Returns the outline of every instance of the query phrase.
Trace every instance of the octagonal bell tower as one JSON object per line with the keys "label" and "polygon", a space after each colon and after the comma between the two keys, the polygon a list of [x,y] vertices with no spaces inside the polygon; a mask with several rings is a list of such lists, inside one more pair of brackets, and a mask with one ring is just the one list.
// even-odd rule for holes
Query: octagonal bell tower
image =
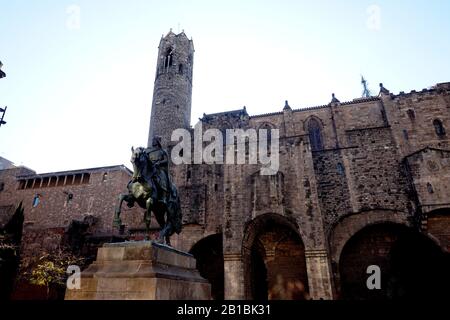
{"label": "octagonal bell tower", "polygon": [[191,108],[193,65],[193,58],[194,52],[193,41],[188,39],[184,31],[177,35],[171,31],[166,36],[161,38],[159,48],[151,114],[148,144],[150,146],[154,135],[161,136],[163,146],[167,147],[170,142],[172,133],[176,128],[190,128]]}

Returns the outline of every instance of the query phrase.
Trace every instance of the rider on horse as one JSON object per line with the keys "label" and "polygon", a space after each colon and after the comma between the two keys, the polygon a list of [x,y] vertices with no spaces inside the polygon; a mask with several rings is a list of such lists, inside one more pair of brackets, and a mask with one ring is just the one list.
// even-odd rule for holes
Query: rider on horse
{"label": "rider on horse", "polygon": [[171,184],[168,165],[169,165],[169,158],[167,152],[162,148],[161,141],[161,137],[155,136],[152,141],[152,146],[145,149],[149,162],[153,170],[152,172],[151,183],[157,187],[153,189],[157,191],[152,195],[154,202],[159,201],[166,205],[171,191]]}
{"label": "rider on horse", "polygon": [[161,138],[157,136],[153,138],[152,146],[145,149],[140,147],[136,149],[132,148],[132,156],[131,161],[133,165],[133,175],[131,181],[127,184],[128,193],[120,195],[118,205],[116,209],[114,221],[114,226],[121,226],[121,221],[120,216],[122,204],[124,200],[130,208],[136,203],[145,210],[144,220],[148,233],[150,226],[150,214],[153,212],[161,229],[158,242],[165,239],[166,243],[170,245],[170,236],[174,233],[180,233],[182,226],[182,214],[179,195],[176,187],[172,182],[168,171],[169,159],[168,155],[161,145]]}

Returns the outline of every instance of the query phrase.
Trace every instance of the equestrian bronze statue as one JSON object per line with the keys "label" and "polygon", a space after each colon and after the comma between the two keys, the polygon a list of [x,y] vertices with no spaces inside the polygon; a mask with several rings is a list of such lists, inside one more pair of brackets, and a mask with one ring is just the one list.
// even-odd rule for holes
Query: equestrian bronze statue
{"label": "equestrian bronze statue", "polygon": [[176,231],[177,235],[181,232],[182,216],[180,201],[176,187],[172,182],[168,171],[169,159],[167,152],[162,148],[159,137],[153,138],[152,146],[148,148],[132,148],[132,156],[131,160],[133,167],[133,173],[132,180],[127,184],[128,193],[119,195],[119,202],[115,212],[114,223],[114,227],[120,227],[122,223],[120,218],[121,208],[124,200],[130,208],[136,203],[145,210],[144,219],[146,226],[147,236],[150,230],[151,212],[153,212],[157,221],[161,228],[157,242],[170,245],[170,238]]}

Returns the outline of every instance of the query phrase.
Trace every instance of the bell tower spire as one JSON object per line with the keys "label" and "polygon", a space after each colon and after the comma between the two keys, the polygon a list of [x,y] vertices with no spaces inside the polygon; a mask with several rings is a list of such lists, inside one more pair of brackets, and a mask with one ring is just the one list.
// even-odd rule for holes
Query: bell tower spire
{"label": "bell tower spire", "polygon": [[170,144],[172,132],[177,129],[182,128],[186,129],[190,127],[192,91],[193,63],[194,50],[193,41],[188,39],[184,31],[178,34],[173,33],[171,28],[169,33],[160,40],[155,79],[148,142],[149,147],[154,136],[161,136],[161,142],[164,148]]}

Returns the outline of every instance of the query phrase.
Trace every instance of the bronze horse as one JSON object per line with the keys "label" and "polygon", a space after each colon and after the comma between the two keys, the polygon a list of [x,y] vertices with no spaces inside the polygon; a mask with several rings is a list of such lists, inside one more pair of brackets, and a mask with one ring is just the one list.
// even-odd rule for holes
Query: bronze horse
{"label": "bronze horse", "polygon": [[181,231],[181,216],[182,216],[179,196],[175,185],[171,183],[169,178],[169,191],[167,196],[163,198],[162,193],[158,191],[158,187],[154,181],[154,177],[156,168],[150,160],[144,148],[140,147],[136,149],[132,148],[132,156],[131,161],[135,171],[132,180],[127,184],[128,193],[119,195],[119,202],[115,212],[114,223],[114,227],[120,227],[122,223],[120,217],[121,210],[123,201],[125,201],[130,209],[136,203],[145,210],[144,215],[144,221],[146,226],[147,236],[147,240],[150,228],[151,216],[151,212],[153,212],[157,221],[161,228],[159,235],[158,242],[170,245],[170,237],[176,232],[178,235]]}

